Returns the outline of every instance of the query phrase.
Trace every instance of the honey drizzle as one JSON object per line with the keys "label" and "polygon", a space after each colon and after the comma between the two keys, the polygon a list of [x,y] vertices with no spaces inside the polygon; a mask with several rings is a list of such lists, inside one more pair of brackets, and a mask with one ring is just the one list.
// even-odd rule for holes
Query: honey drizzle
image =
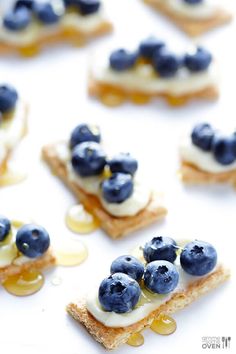
{"label": "honey drizzle", "polygon": [[152,323],[150,327],[152,331],[153,331],[158,334],[163,335],[169,335],[175,332],[176,328],[177,328],[176,321],[171,317],[163,313],[161,313]]}
{"label": "honey drizzle", "polygon": [[21,272],[20,274],[9,276],[2,284],[6,291],[16,296],[26,296],[31,295],[39,291],[42,287],[44,283],[44,277],[42,273],[41,275],[41,272],[37,270],[32,269],[30,270]]}

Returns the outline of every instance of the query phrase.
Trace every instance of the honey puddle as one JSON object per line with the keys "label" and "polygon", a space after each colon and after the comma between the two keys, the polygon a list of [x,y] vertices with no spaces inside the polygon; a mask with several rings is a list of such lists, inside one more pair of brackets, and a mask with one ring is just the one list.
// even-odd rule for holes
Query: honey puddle
{"label": "honey puddle", "polygon": [[8,277],[2,284],[5,289],[5,290],[14,295],[19,296],[24,296],[31,295],[35,293],[41,289],[44,283],[44,277],[43,275],[40,271],[32,269],[31,270],[25,271],[19,274],[11,276]]}
{"label": "honey puddle", "polygon": [[75,233],[84,234],[90,233],[99,228],[100,224],[98,220],[91,214],[86,210],[84,209],[83,205],[79,204],[78,204],[69,208],[69,209],[66,215],[66,223],[68,228]]}
{"label": "honey puddle", "polygon": [[75,241],[68,241],[56,249],[55,250],[54,252],[57,260],[57,265],[64,266],[76,266],[80,264],[86,260],[88,256],[88,252],[87,248],[84,244],[83,242]]}
{"label": "honey puddle", "polygon": [[9,165],[0,176],[0,187],[3,186],[7,186],[17,184],[22,182],[27,178],[27,174],[25,172],[19,171],[16,170],[11,167],[10,169]]}

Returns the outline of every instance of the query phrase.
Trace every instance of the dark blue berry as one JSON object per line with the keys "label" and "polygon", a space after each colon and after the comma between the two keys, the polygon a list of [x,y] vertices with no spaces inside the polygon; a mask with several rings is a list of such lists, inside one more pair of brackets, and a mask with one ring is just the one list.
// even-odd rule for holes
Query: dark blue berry
{"label": "dark blue berry", "polygon": [[16,2],[15,0],[14,9],[17,9],[22,7],[25,7],[30,10],[32,10],[35,0],[17,0]]}
{"label": "dark blue berry", "polygon": [[60,19],[64,13],[64,7],[62,3],[57,1],[55,2],[35,2],[33,6],[33,10],[35,15],[38,20],[44,24],[48,25],[57,23]]}
{"label": "dark blue berry", "polygon": [[72,150],[76,145],[77,145],[83,142],[89,141],[93,141],[99,143],[101,140],[101,136],[99,127],[95,125],[84,124],[80,124],[73,130],[70,139],[70,146]]}
{"label": "dark blue berry", "polygon": [[77,174],[83,177],[98,175],[102,173],[106,162],[106,156],[103,150],[99,144],[95,142],[84,142],[74,147],[72,151],[72,158],[71,160],[73,168]]}
{"label": "dark blue berry", "polygon": [[211,149],[213,140],[215,133],[213,129],[210,124],[204,123],[198,123],[194,128],[191,135],[192,143],[201,149],[205,151],[210,151]]}
{"label": "dark blue berry", "polygon": [[215,136],[212,143],[212,150],[214,157],[216,161],[223,165],[228,165],[232,164],[235,160],[236,159],[235,152],[235,137],[233,134],[229,136],[215,135]]}
{"label": "dark blue berry", "polygon": [[17,31],[25,29],[30,23],[32,19],[32,15],[30,11],[25,7],[21,7],[15,10],[11,10],[7,12],[3,19],[3,24],[5,28],[11,31]]}
{"label": "dark blue berry", "polygon": [[160,77],[169,78],[174,77],[181,65],[181,61],[179,57],[178,57],[174,54],[168,51],[164,48],[163,48],[153,54],[153,65],[155,70],[156,70]]}
{"label": "dark blue berry", "polygon": [[150,59],[152,58],[155,52],[159,52],[161,48],[163,48],[165,45],[166,44],[162,41],[154,37],[149,37],[141,42],[139,46],[139,52],[141,56],[145,58]]}
{"label": "dark blue berry", "polygon": [[139,299],[141,294],[141,290],[139,284],[133,279],[127,275],[122,273],[116,273],[103,280],[99,288],[98,296],[100,303],[104,309],[106,311],[118,313],[125,313],[130,311],[134,308],[137,303]]}
{"label": "dark blue berry", "polygon": [[41,256],[46,252],[49,247],[50,243],[50,239],[48,234],[46,230],[42,227],[34,224],[27,224],[22,227],[17,231],[16,238],[16,245],[19,251],[26,256],[30,258],[36,258]]}
{"label": "dark blue berry", "polygon": [[137,52],[134,53],[126,51],[125,49],[119,49],[117,50],[112,52],[109,59],[111,68],[116,71],[124,71],[129,69],[133,67],[135,64],[137,60],[138,56]]}
{"label": "dark blue berry", "polygon": [[95,13],[99,10],[101,3],[100,1],[96,0],[77,0],[78,6],[81,13],[81,14],[85,15],[89,15]]}
{"label": "dark blue berry", "polygon": [[112,173],[118,172],[127,173],[133,175],[136,171],[138,167],[138,163],[136,159],[132,157],[129,153],[120,153],[112,158],[112,159],[108,161],[108,164]]}
{"label": "dark blue berry", "polygon": [[129,255],[125,255],[119,257],[112,262],[110,270],[111,274],[118,273],[122,273],[126,274],[137,281],[138,282],[141,280],[144,273],[144,267],[143,265],[138,259],[133,256]]}
{"label": "dark blue berry", "polygon": [[205,0],[182,0],[188,4],[193,5],[199,4],[203,2]]}
{"label": "dark blue berry", "polygon": [[201,276],[205,275],[214,269],[217,261],[217,254],[215,248],[210,244],[206,242],[200,241],[194,241],[187,244],[182,252],[180,256],[180,261],[181,265],[185,272],[195,276]]}
{"label": "dark blue berry", "polygon": [[172,263],[174,262],[177,256],[176,253],[177,250],[176,243],[172,238],[159,236],[161,237],[155,237],[150,241],[146,243],[143,250],[143,254],[145,259],[148,263],[157,260],[164,260],[168,261]]}
{"label": "dark blue berry", "polygon": [[121,203],[127,199],[132,195],[133,191],[133,181],[131,175],[122,173],[115,173],[109,178],[104,180],[101,185],[102,189],[102,195],[105,200],[109,203]]}
{"label": "dark blue berry", "polygon": [[161,260],[157,260],[159,261],[154,261],[148,264],[145,270],[144,275],[144,283],[147,289],[155,293],[161,294],[165,294],[169,293],[175,289],[178,283],[179,279],[179,274],[175,266],[171,263],[167,261]]}
{"label": "dark blue berry", "polygon": [[5,240],[5,239],[8,235],[10,231],[11,227],[11,225],[10,220],[5,217],[2,215],[0,215],[0,242]]}
{"label": "dark blue berry", "polygon": [[3,84],[5,85],[0,85],[0,112],[5,113],[10,111],[15,108],[16,103],[18,98],[18,94],[14,87],[11,86],[7,84]]}
{"label": "dark blue berry", "polygon": [[190,71],[195,72],[203,71],[207,69],[212,61],[212,56],[210,52],[209,52],[205,49],[201,47],[198,47],[194,53],[187,53],[184,58],[184,64]]}

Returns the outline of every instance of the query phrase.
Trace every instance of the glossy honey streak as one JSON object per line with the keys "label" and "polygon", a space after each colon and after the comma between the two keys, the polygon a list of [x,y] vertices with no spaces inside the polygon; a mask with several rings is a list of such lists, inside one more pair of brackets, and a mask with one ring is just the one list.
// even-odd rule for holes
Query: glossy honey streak
{"label": "glossy honey streak", "polygon": [[10,276],[3,282],[3,287],[10,293],[17,296],[26,296],[31,295],[35,293],[41,289],[44,283],[44,277],[41,273],[41,272],[37,270],[31,269],[32,270],[25,271],[21,273],[16,275]]}

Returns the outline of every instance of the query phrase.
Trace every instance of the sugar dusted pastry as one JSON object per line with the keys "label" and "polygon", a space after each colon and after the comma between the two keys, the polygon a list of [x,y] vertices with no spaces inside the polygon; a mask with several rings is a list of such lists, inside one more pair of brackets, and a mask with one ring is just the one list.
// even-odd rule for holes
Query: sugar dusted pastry
{"label": "sugar dusted pastry", "polygon": [[27,107],[25,103],[21,100],[15,88],[8,84],[1,84],[0,87],[0,177],[6,172],[11,155],[19,143],[25,135],[27,130]]}
{"label": "sugar dusted pastry", "polygon": [[97,0],[54,0],[50,1],[26,0],[16,0],[9,11],[3,14],[0,25],[0,54],[6,54],[16,52],[24,56],[31,56],[37,53],[41,48],[60,43],[71,43],[77,45],[81,45],[93,38],[104,34],[111,31],[112,27],[110,23],[106,19],[101,1]]}
{"label": "sugar dusted pastry", "polygon": [[196,240],[183,245],[168,237],[155,237],[140,248],[140,258],[138,259],[131,255],[120,256],[112,263],[109,276],[88,293],[86,297],[71,303],[67,306],[68,313],[77,321],[84,325],[88,332],[107,349],[115,349],[125,343],[138,346],[144,342],[140,331],[149,327],[154,331],[160,334],[171,334],[177,328],[169,315],[187,306],[225,281],[229,278],[229,271],[218,262],[216,249],[209,243]]}
{"label": "sugar dusted pastry", "polygon": [[111,158],[108,158],[100,143],[101,137],[100,132],[98,127],[85,124],[80,124],[73,131],[69,142],[60,142],[43,147],[43,157],[55,174],[62,179],[67,186],[72,190],[84,206],[86,210],[90,211],[99,221],[103,229],[113,238],[118,238],[144,227],[165,216],[167,212],[161,196],[150,188],[148,183],[140,177],[137,159],[126,153],[121,153]]}
{"label": "sugar dusted pastry", "polygon": [[105,104],[111,106],[115,106],[129,100],[137,104],[144,104],[155,98],[163,98],[171,105],[175,106],[184,104],[190,100],[197,99],[205,99],[210,100],[218,98],[218,75],[216,65],[212,55],[209,51],[202,47],[197,47],[186,53],[180,55],[174,53],[169,50],[164,42],[154,37],[150,37],[140,42],[137,50],[131,51],[124,49],[118,49],[113,51],[106,60],[99,52],[99,56],[94,58],[90,69],[88,87],[88,91],[91,96],[95,96]]}
{"label": "sugar dusted pastry", "polygon": [[166,16],[181,29],[189,35],[192,36],[197,36],[202,34],[213,29],[221,26],[231,21],[232,17],[232,13],[227,7],[227,1],[223,0],[142,0],[147,4],[153,7],[153,8]]}
{"label": "sugar dusted pastry", "polygon": [[213,128],[210,124],[204,123],[200,123],[195,126],[190,134],[183,137],[180,142],[180,149],[179,147],[181,162],[180,175],[184,183],[202,184],[209,183],[229,183],[236,186],[236,133],[225,134]]}

